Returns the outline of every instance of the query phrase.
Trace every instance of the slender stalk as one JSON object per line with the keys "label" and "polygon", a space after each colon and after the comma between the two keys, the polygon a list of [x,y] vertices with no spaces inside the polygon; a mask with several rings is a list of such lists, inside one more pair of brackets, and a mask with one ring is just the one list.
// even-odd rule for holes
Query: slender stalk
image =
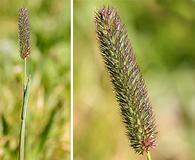
{"label": "slender stalk", "polygon": [[147,160],[152,160],[151,157],[150,153],[151,152],[147,151]]}
{"label": "slender stalk", "polygon": [[30,77],[28,77],[27,82],[24,88],[23,93],[23,101],[22,105],[21,120],[20,138],[19,143],[19,160],[24,160],[24,152],[25,136],[25,130],[26,114],[28,102],[29,92],[29,87]]}
{"label": "slender stalk", "polygon": [[25,87],[27,75],[27,61],[25,57],[24,62],[24,87]]}
{"label": "slender stalk", "polygon": [[24,160],[24,148],[25,134],[25,121],[23,120],[22,119],[21,124],[20,136],[19,151],[19,160]]}

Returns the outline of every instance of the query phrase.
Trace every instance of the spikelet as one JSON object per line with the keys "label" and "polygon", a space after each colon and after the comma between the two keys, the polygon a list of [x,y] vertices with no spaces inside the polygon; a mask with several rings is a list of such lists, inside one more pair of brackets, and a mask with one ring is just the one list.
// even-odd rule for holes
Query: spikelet
{"label": "spikelet", "polygon": [[23,59],[27,58],[30,54],[31,45],[30,38],[30,30],[29,21],[28,10],[25,8],[21,8],[19,11],[18,28],[19,26],[19,39],[20,51],[20,55],[22,59]]}
{"label": "spikelet", "polygon": [[106,66],[111,78],[118,103],[119,103],[122,118],[127,130],[127,134],[130,144],[137,154],[142,154],[149,151],[150,149],[155,147],[156,141],[156,128],[154,114],[153,114],[146,87],[139,68],[136,62],[134,51],[128,39],[127,32],[120,18],[115,9],[109,7],[105,7],[99,10],[98,10],[95,16],[96,27],[96,31],[99,43],[99,46]]}

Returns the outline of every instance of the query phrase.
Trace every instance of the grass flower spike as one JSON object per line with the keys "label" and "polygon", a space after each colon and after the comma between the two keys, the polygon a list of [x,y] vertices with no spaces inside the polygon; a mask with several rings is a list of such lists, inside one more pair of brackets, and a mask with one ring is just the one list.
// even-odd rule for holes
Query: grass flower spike
{"label": "grass flower spike", "polygon": [[30,53],[30,47],[31,49],[30,42],[30,27],[29,23],[28,10],[25,8],[21,8],[19,11],[19,18],[18,22],[19,32],[19,37],[20,51],[20,55],[22,59],[24,59],[28,57]]}
{"label": "grass flower spike", "polygon": [[30,54],[31,43],[30,40],[30,27],[29,23],[28,10],[25,8],[21,8],[19,11],[18,25],[19,31],[19,36],[20,52],[20,56],[23,60],[24,58],[24,79],[23,98],[21,115],[21,126],[20,130],[19,147],[19,160],[24,160],[25,158],[25,131],[26,115],[28,103],[29,91],[30,76],[27,76],[27,59]]}
{"label": "grass flower spike", "polygon": [[130,142],[131,146],[137,154],[142,154],[147,153],[147,158],[150,159],[149,150],[155,147],[156,139],[156,128],[154,115],[152,110],[144,80],[142,76],[138,65],[136,62],[134,51],[128,39],[127,32],[120,18],[115,9],[109,7],[105,7],[99,10],[98,10],[95,16],[96,28],[97,35],[101,52],[106,66],[111,78],[118,103],[119,103],[122,118],[127,130],[127,135]]}

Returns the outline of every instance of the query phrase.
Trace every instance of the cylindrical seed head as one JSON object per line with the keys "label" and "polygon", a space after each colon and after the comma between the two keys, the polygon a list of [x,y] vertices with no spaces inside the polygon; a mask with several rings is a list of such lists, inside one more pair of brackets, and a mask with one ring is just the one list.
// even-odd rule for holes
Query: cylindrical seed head
{"label": "cylindrical seed head", "polygon": [[104,60],[106,66],[110,75],[111,80],[113,84],[117,100],[119,103],[122,118],[127,130],[127,134],[131,145],[135,152],[139,154],[143,154],[144,152],[148,152],[151,148],[155,147],[156,141],[156,127],[154,115],[152,109],[149,98],[146,86],[138,65],[136,61],[135,54],[127,35],[127,32],[118,14],[115,9],[109,7],[105,7],[97,11],[95,18],[96,26],[97,30],[96,30],[99,43],[100,50]]}
{"label": "cylindrical seed head", "polygon": [[19,39],[20,51],[20,55],[22,59],[23,59],[27,58],[30,54],[31,45],[30,38],[30,30],[29,19],[28,10],[25,8],[21,8],[19,11],[18,28],[19,26]]}

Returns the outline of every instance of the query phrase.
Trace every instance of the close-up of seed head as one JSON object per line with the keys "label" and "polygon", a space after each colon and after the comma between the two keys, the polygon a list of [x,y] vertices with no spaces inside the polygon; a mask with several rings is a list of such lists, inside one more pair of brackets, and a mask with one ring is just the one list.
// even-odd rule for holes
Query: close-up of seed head
{"label": "close-up of seed head", "polygon": [[19,26],[19,39],[20,51],[20,55],[22,59],[23,59],[27,58],[30,54],[31,45],[30,38],[30,32],[29,17],[28,10],[25,8],[21,8],[19,11],[18,28]]}
{"label": "close-up of seed head", "polygon": [[131,146],[137,154],[144,154],[144,152],[148,152],[150,149],[155,147],[156,143],[156,136],[157,134],[155,120],[145,83],[136,60],[134,51],[130,42],[128,38],[127,32],[117,12],[114,8],[108,7],[104,7],[97,11],[95,16],[96,30],[100,51],[110,76],[114,89],[115,94],[120,107],[122,118],[126,128],[126,132]]}

